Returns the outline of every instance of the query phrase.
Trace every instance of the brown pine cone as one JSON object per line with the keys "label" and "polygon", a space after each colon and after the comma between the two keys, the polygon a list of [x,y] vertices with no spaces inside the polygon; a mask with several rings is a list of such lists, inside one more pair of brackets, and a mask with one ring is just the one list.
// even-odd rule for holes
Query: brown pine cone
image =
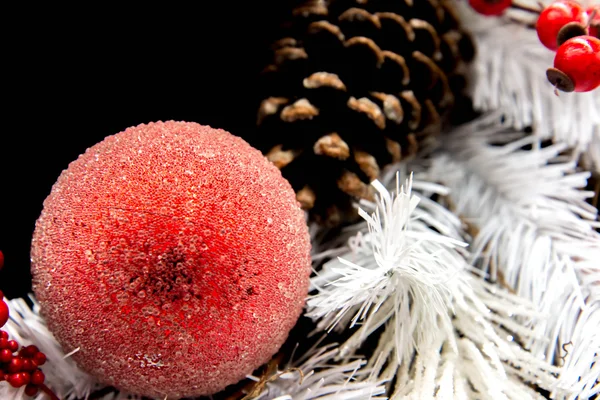
{"label": "brown pine cone", "polygon": [[262,150],[280,169],[293,186],[304,209],[309,210],[313,219],[329,225],[336,225],[353,219],[357,214],[350,203],[359,199],[373,199],[374,192],[368,183],[377,177],[384,166],[416,153],[423,143],[439,133],[455,103],[464,101],[463,91],[466,81],[462,74],[464,62],[473,58],[474,50],[470,38],[460,30],[458,19],[447,1],[433,0],[350,0],[316,1],[298,1],[290,11],[290,19],[283,25],[281,38],[273,44],[273,58],[262,74],[264,94],[257,117],[258,131],[251,143]]}

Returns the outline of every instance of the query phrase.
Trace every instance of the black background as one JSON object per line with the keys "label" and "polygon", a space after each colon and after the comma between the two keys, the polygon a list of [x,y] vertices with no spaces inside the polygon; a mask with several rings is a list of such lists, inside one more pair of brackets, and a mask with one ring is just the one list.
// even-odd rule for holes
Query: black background
{"label": "black background", "polygon": [[186,120],[225,129],[241,137],[253,129],[258,101],[258,74],[268,61],[270,41],[277,37],[276,30],[281,12],[287,8],[286,1],[240,2],[202,2],[186,8],[142,7],[132,10],[93,6],[79,7],[15,10],[4,10],[2,49],[2,126],[0,134],[0,247],[5,257],[5,265],[0,274],[0,289],[10,298],[25,296],[30,291],[29,250],[34,224],[42,209],[43,201],[62,170],[88,147],[128,127],[157,120]]}

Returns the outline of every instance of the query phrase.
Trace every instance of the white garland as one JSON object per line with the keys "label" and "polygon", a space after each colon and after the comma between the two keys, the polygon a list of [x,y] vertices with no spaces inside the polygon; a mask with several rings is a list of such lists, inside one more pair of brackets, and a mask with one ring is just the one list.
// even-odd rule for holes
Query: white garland
{"label": "white garland", "polygon": [[[282,370],[275,371],[268,380],[264,388],[257,397],[253,397],[257,400],[308,400],[317,399],[322,400],[337,399],[341,400],[380,399],[387,399],[387,397],[380,397],[386,392],[382,382],[369,379],[371,372],[363,367],[367,361],[360,359],[348,360],[341,363],[333,361],[339,354],[339,350],[334,343],[320,347],[314,345],[305,355],[295,362],[289,364]],[[260,382],[259,377],[249,376],[250,379]]]}
{"label": "white garland", "polygon": [[[361,210],[360,214],[366,221],[350,239],[343,255],[329,261],[312,281],[316,294],[309,298],[307,315],[320,321],[318,327],[324,329],[358,327],[353,334],[341,347],[340,359],[349,356],[375,332],[382,331],[377,347],[367,366],[375,377],[390,381],[391,398],[448,398],[457,399],[477,397],[515,399],[542,398],[526,384],[530,381],[545,389],[555,387],[560,369],[534,357],[515,343],[512,335],[527,339],[534,337],[534,331],[511,318],[517,315],[526,320],[533,319],[537,311],[532,304],[484,281],[471,272],[465,260],[468,256],[461,238],[461,222],[457,217],[428,197],[432,194],[447,195],[448,191],[440,185],[408,179],[405,186],[397,187],[392,195],[378,181],[373,184],[379,193],[377,202],[372,213]],[[419,188],[422,194],[415,194],[412,188]]]}
{"label": "white garland", "polygon": [[[456,212],[477,228],[473,241],[471,262],[490,274],[494,279],[500,278],[520,295],[539,305],[543,314],[528,322],[538,336],[523,342],[534,354],[558,365],[566,364],[553,390],[555,398],[566,398],[574,391],[584,398],[600,391],[597,385],[600,356],[598,301],[600,297],[600,285],[589,277],[598,277],[600,272],[600,236],[595,230],[596,209],[584,201],[594,193],[584,191],[589,173],[576,171],[576,163],[560,154],[568,148],[566,144],[555,144],[542,149],[536,137],[504,129],[487,121],[477,121],[450,134],[445,147],[446,152],[434,159],[429,176],[449,186],[451,190],[450,196]],[[593,361],[597,364],[590,370]]]}

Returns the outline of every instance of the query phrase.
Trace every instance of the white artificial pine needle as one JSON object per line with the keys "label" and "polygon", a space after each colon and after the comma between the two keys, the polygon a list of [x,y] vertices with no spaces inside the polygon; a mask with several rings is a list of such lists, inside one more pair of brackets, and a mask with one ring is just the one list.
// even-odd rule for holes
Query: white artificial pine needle
{"label": "white artificial pine needle", "polygon": [[361,208],[358,213],[367,223],[368,231],[354,242],[354,251],[350,258],[340,257],[327,263],[324,268],[312,282],[318,292],[307,300],[308,311],[307,316],[320,320],[319,327],[332,330],[339,323],[343,329],[347,319],[351,317],[349,327],[361,323],[356,333],[342,348],[343,355],[348,354],[361,345],[372,331],[389,322],[394,324],[396,331],[394,338],[396,356],[399,363],[410,361],[414,350],[429,348],[436,341],[442,329],[449,335],[452,330],[448,309],[451,308],[452,294],[449,290],[449,282],[455,279],[465,264],[459,253],[444,250],[465,247],[465,243],[457,239],[439,234],[426,223],[425,210],[417,209],[420,199],[412,193],[412,176],[392,196],[381,183],[375,181],[373,185],[379,194],[377,206],[371,214]]}
{"label": "white artificial pine needle", "polygon": [[443,153],[434,158],[428,176],[446,184],[451,190],[449,198],[454,211],[470,225],[473,235],[471,264],[483,270],[541,308],[541,314],[516,319],[534,330],[535,335],[521,341],[534,355],[556,365],[563,365],[558,381],[549,388],[554,398],[570,398],[569,394],[576,393],[583,399],[599,392],[600,333],[600,235],[594,229],[597,210],[584,201],[594,194],[584,190],[590,173],[577,171],[575,163],[560,154],[569,148],[560,142],[543,148],[537,137],[503,129],[489,119],[474,122],[448,135]]}
{"label": "white artificial pine needle", "polygon": [[522,324],[516,317],[526,320],[533,319],[537,311],[533,304],[487,282],[472,272],[467,262],[468,254],[462,241],[461,220],[431,199],[432,195],[447,195],[449,190],[436,184],[415,180],[410,176],[401,187],[399,176],[392,194],[378,181],[373,184],[379,194],[376,203],[361,209],[360,214],[367,223],[357,225],[355,234],[349,238],[344,254],[327,262],[312,281],[314,295],[308,298],[306,315],[319,321],[318,328],[325,329],[355,327],[355,333],[341,346],[340,361],[350,356],[367,340],[377,340],[372,336],[377,331],[379,336],[376,348],[366,365],[372,379],[387,380],[390,399],[441,399],[482,398],[535,399],[541,397],[529,384],[548,389],[555,387],[560,369],[524,350],[514,339],[530,340],[535,334],[533,329]]}
{"label": "white artificial pine needle", "polygon": [[[528,24],[536,24],[536,14],[510,10],[501,17],[489,17],[478,14],[464,1],[456,2],[464,26],[473,36],[477,53],[472,68],[472,93],[474,105],[477,110],[484,111],[503,110],[506,125],[519,129],[530,127],[543,138],[565,143],[583,152],[591,150],[593,146],[600,152],[600,92],[597,90],[585,93],[562,93],[557,97],[552,86],[546,78],[546,70],[552,66],[555,53],[543,46],[539,40],[535,30],[514,21],[521,20]],[[520,4],[528,5],[533,8],[539,7],[539,3],[550,4],[553,0],[520,0]],[[600,169],[600,164],[595,165]]]}
{"label": "white artificial pine needle", "polygon": [[591,143],[590,141],[589,148],[584,153],[584,164],[591,170],[600,175],[600,126],[596,126],[596,127],[593,133]]}
{"label": "white artificial pine needle", "polygon": [[[257,400],[281,400],[285,399],[304,400],[318,399],[323,400],[329,399],[334,400],[352,400],[384,399],[388,397],[380,397],[386,392],[382,382],[364,379],[369,376],[369,371],[362,368],[367,362],[361,359],[348,360],[341,363],[333,362],[340,350],[334,344],[319,346],[314,346],[302,357],[282,370],[277,370],[268,379],[262,390],[253,398]],[[253,380],[260,381],[257,377],[248,376]]]}

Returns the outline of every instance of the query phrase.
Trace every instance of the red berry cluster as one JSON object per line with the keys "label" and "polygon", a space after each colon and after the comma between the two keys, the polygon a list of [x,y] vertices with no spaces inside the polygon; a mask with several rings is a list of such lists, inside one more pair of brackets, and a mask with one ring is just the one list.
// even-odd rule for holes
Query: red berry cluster
{"label": "red berry cluster", "polygon": [[547,78],[557,89],[567,92],[587,92],[595,89],[600,86],[600,13],[600,6],[596,5],[585,9],[577,2],[573,0],[557,0],[548,6],[540,10],[533,9],[519,5],[514,0],[469,0],[470,5],[478,12],[485,15],[499,15],[511,7],[518,9],[539,13],[536,28],[539,39],[544,46],[555,52],[554,67],[547,70]]}
{"label": "red berry cluster", "polygon": [[[33,345],[20,347],[18,342],[14,340],[9,340],[9,334],[5,331],[0,329],[0,382],[5,381],[13,387],[18,388],[25,386],[25,394],[29,396],[35,396],[40,390],[48,395],[51,400],[59,400],[57,396],[44,384],[45,376],[39,367],[46,362],[46,355]],[[9,309],[4,299],[3,291],[0,291],[0,327],[3,327],[7,322],[9,318]],[[0,250],[0,269],[2,268],[4,257]]]}

